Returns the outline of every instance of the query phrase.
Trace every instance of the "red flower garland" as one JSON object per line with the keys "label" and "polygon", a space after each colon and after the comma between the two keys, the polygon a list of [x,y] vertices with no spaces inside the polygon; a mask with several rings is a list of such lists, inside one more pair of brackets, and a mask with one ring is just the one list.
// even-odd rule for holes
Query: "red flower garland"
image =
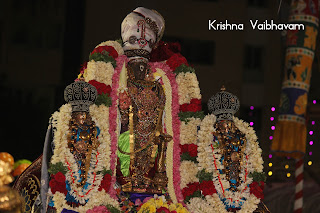
{"label": "red flower garland", "polygon": [[98,191],[101,191],[103,189],[107,192],[108,192],[111,184],[111,175],[109,174],[105,174],[105,175],[102,180],[100,185]]}
{"label": "red flower garland", "polygon": [[103,94],[109,94],[110,96],[111,90],[111,86],[109,85],[107,85],[103,83],[101,83],[95,80],[90,80],[88,83],[92,85],[97,89],[98,95]]}
{"label": "red flower garland", "polygon": [[191,99],[190,103],[188,104],[186,104],[180,105],[180,111],[185,112],[189,111],[194,112],[202,111],[200,110],[202,109],[201,100],[199,99]]}
{"label": "red flower garland", "polygon": [[205,197],[207,195],[211,195],[218,192],[216,190],[214,184],[212,180],[208,180],[208,181],[205,180],[201,182],[199,187],[202,192],[202,193]]}
{"label": "red flower garland", "polygon": [[184,197],[185,200],[186,198],[186,197],[190,196],[195,193],[198,189],[199,191],[199,182],[193,182],[195,183],[191,183],[187,184],[187,188],[186,186],[183,190],[182,188],[182,193]]}
{"label": "red flower garland", "polygon": [[57,191],[62,193],[66,195],[67,194],[66,183],[65,184],[66,179],[63,173],[61,172],[59,172],[54,175],[51,175],[51,180],[49,181],[49,185],[53,194],[55,194]]}
{"label": "red flower garland", "polygon": [[189,153],[190,157],[196,157],[197,155],[197,150],[198,146],[195,144],[183,144],[185,145],[180,145],[181,151],[181,153]]}
{"label": "red flower garland", "polygon": [[166,62],[166,63],[173,71],[178,67],[183,64],[188,65],[188,63],[185,57],[184,57],[179,53],[175,53],[177,54],[173,54]]}
{"label": "red flower garland", "polygon": [[169,209],[165,207],[161,207],[155,211],[157,212],[155,213],[171,213]]}
{"label": "red flower garland", "polygon": [[153,49],[150,55],[150,62],[155,62],[164,61],[170,58],[173,54],[178,53],[181,51],[181,47],[179,43],[177,42],[171,42],[165,43],[167,42],[160,41],[157,48]]}
{"label": "red flower garland", "polygon": [[105,54],[107,53],[115,59],[118,57],[118,53],[117,52],[114,48],[115,47],[109,46],[105,45],[107,46],[101,46],[97,47],[92,51],[90,55],[94,54],[95,53]]}
{"label": "red flower garland", "polygon": [[250,194],[252,194],[256,196],[256,197],[260,199],[264,199],[263,188],[264,190],[264,183],[263,181],[259,181],[261,182],[259,183],[255,181],[253,182],[249,185],[250,189]]}

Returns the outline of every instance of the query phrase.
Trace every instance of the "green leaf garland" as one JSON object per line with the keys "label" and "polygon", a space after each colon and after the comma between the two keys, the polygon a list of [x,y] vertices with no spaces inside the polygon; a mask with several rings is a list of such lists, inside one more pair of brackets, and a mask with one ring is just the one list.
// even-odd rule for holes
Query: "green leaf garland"
{"label": "green leaf garland", "polygon": [[180,121],[182,121],[186,123],[188,123],[190,118],[200,118],[202,120],[204,117],[205,116],[203,111],[200,111],[196,112],[179,112],[178,117],[179,115]]}
{"label": "green leaf garland", "polygon": [[90,61],[93,60],[97,62],[98,61],[102,61],[106,63],[110,62],[113,66],[115,69],[116,67],[116,60],[111,56],[108,55],[110,54],[106,51],[101,52],[103,53],[97,53],[97,52],[90,55],[89,58]]}
{"label": "green leaf garland", "polygon": [[97,100],[96,98],[95,104],[98,105],[104,104],[105,106],[110,107],[112,103],[112,100],[110,96],[108,95],[110,94],[100,94],[99,96],[98,94]]}

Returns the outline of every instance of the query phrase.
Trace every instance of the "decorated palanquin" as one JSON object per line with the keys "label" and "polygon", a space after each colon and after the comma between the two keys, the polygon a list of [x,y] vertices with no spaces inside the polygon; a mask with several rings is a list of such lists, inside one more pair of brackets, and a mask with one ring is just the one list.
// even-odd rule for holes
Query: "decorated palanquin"
{"label": "decorated palanquin", "polygon": [[[208,107],[212,114],[206,116],[201,122],[197,136],[198,154],[196,159],[192,159],[197,163],[198,169],[196,173],[194,170],[196,164],[190,163],[188,175],[185,183],[187,187],[183,189],[183,194],[189,210],[196,213],[215,212],[270,212],[262,202],[265,177],[263,170],[263,162],[256,134],[252,127],[247,123],[235,117],[234,116],[240,105],[238,98],[222,88],[222,91],[213,96],[208,103]],[[191,155],[193,149],[189,149]]]}

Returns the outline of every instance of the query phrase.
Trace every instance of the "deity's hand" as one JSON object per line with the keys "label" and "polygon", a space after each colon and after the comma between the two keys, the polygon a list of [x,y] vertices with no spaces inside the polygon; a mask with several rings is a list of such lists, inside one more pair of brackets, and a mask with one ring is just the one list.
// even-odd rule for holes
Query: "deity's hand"
{"label": "deity's hand", "polygon": [[93,138],[92,140],[91,138],[92,144],[92,148],[93,150],[97,149],[100,144],[97,138]]}
{"label": "deity's hand", "polygon": [[155,143],[156,145],[160,145],[162,143],[166,143],[172,140],[172,136],[164,133],[160,133],[157,137],[157,134],[155,138]]}
{"label": "deity's hand", "polygon": [[82,153],[86,152],[87,151],[87,147],[86,143],[82,140],[80,140],[74,144],[74,146],[77,151],[77,152]]}

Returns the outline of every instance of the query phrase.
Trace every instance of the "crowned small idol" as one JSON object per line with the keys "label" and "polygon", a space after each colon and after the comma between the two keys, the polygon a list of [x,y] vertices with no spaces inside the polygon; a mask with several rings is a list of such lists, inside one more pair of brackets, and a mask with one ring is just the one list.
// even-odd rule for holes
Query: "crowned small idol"
{"label": "crowned small idol", "polygon": [[[194,198],[189,202],[189,210],[196,212],[269,212],[262,202],[265,177],[263,171],[263,162],[261,154],[262,151],[259,146],[255,132],[249,124],[235,117],[234,114],[239,110],[240,104],[239,99],[234,95],[226,91],[225,87],[222,87],[220,92],[211,97],[208,102],[208,108],[212,114],[207,115],[201,123],[198,135],[198,160],[199,171],[198,176],[204,175],[208,178],[200,181],[199,185],[203,196],[201,200]],[[205,208],[200,211],[197,206],[196,203],[202,203]],[[204,183],[211,190],[201,189],[201,188]]]}

